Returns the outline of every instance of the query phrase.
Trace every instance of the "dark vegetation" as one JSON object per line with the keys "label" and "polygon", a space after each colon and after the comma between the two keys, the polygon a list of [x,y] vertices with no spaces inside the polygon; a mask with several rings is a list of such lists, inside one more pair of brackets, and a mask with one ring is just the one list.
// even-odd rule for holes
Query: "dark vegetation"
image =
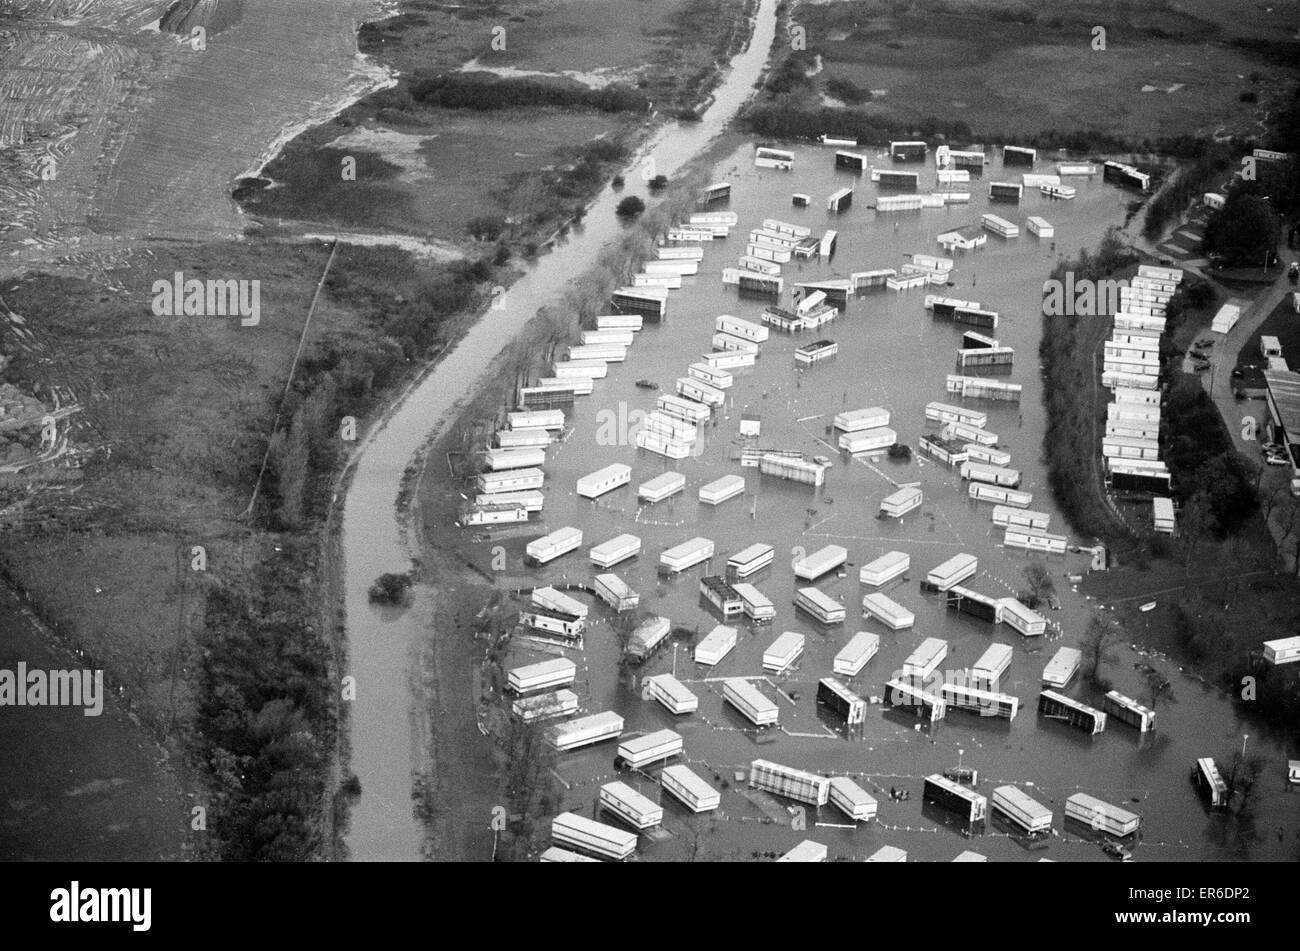
{"label": "dark vegetation", "polygon": [[620,217],[627,218],[634,217],[644,211],[646,206],[643,200],[637,196],[627,196],[618,203],[616,210],[616,214]]}
{"label": "dark vegetation", "polygon": [[1150,240],[1157,239],[1171,222],[1176,222],[1183,213],[1206,192],[1210,190],[1229,174],[1237,157],[1248,151],[1245,144],[1207,143],[1203,151],[1185,164],[1147,204],[1143,228],[1143,235]]}
{"label": "dark vegetation", "polygon": [[380,575],[372,585],[368,592],[370,601],[384,604],[395,605],[404,604],[413,582],[411,573],[385,573]]}
{"label": "dark vegetation", "polygon": [[[626,86],[615,84],[599,89],[591,89],[578,83],[561,83],[515,78],[501,78],[491,73],[457,71],[416,74],[404,90],[412,101],[422,106],[487,111],[526,107],[592,108],[603,112],[646,111],[649,101],[645,95]],[[401,103],[403,97],[398,92],[396,102]]]}
{"label": "dark vegetation", "polygon": [[[1046,411],[1044,449],[1049,485],[1066,518],[1077,532],[1111,541],[1126,539],[1129,533],[1123,523],[1116,519],[1100,494],[1095,467],[1099,450],[1097,412],[1093,397],[1097,382],[1096,348],[1109,326],[1107,317],[1065,315],[1044,317],[1039,352],[1044,382],[1043,399]],[[1134,267],[1138,259],[1112,228],[1105,236],[1094,253],[1082,249],[1075,260],[1062,260],[1052,272],[1052,278],[1063,282],[1065,271],[1073,271],[1076,281],[1115,278]]]}

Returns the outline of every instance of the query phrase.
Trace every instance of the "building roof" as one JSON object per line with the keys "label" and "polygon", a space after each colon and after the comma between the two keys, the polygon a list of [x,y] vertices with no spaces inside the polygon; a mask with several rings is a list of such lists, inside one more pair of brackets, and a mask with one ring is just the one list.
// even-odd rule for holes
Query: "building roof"
{"label": "building roof", "polygon": [[1277,421],[1288,435],[1288,440],[1300,441],[1300,372],[1271,370],[1264,370],[1264,376],[1271,403],[1277,416]]}

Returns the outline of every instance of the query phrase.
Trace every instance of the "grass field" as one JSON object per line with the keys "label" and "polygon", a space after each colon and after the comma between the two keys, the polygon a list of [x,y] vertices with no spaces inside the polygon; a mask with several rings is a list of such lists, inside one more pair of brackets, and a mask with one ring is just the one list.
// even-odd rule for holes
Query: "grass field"
{"label": "grass field", "polygon": [[[891,2],[816,3],[797,6],[791,20],[807,30],[807,49],[820,53],[825,68],[814,77],[814,89],[802,93],[805,103],[827,94],[831,81],[846,82],[875,95],[863,110],[898,120],[917,121],[929,116],[965,121],[978,135],[1012,135],[1090,127],[1138,141],[1169,135],[1255,134],[1274,94],[1295,69],[1236,44],[1241,37],[1260,36],[1255,23],[1242,28],[1237,19],[1204,4],[1070,3],[1023,4],[1001,0],[895,0]],[[1105,27],[1105,50],[1093,49],[1093,27]],[[1239,94],[1254,90],[1259,103],[1239,102]],[[1278,30],[1272,38],[1285,42],[1288,34]]]}

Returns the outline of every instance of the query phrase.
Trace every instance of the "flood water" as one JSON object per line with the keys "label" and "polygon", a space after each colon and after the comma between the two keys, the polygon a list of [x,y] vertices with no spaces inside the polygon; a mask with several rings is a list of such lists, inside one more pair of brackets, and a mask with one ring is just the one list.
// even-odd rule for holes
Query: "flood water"
{"label": "flood water", "polygon": [[400,612],[378,609],[369,603],[366,589],[382,572],[407,570],[413,552],[398,523],[397,503],[403,474],[427,440],[440,431],[495,358],[542,306],[559,303],[571,280],[595,264],[602,248],[620,237],[623,228],[613,212],[623,194],[646,193],[639,173],[646,155],[654,157],[656,172],[670,175],[709,144],[753,91],[775,34],[775,0],[762,0],[750,46],[736,58],[701,122],[667,126],[627,170],[628,187],[621,193],[606,188],[589,210],[584,227],[544,257],[508,291],[504,308],[479,321],[437,366],[366,439],[360,448],[343,508],[342,541],[350,674],[356,678],[356,699],[351,708],[351,768],[361,782],[362,792],[352,811],[346,842],[353,860],[418,860],[425,832],[411,809],[412,769],[419,759],[414,705],[418,646],[430,629],[431,591],[417,586],[411,608]]}
{"label": "flood water", "polygon": [[[586,582],[597,574],[586,549],[626,531],[642,539],[642,555],[612,569],[641,594],[641,608],[705,633],[721,621],[698,595],[700,577],[724,573],[727,556],[757,541],[776,546],[776,563],[751,581],[774,602],[778,616],[766,625],[730,620],[742,632],[737,648],[715,669],[694,665],[688,647],[663,649],[637,672],[642,676],[673,670],[700,698],[699,712],[678,718],[619,681],[609,610],[594,597],[584,650],[567,652],[579,665],[577,689],[585,712],[615,710],[626,718],[624,737],[669,726],[685,737],[685,762],[724,792],[720,812],[699,818],[664,796],[666,839],[640,838],[642,859],[682,860],[699,834],[699,857],[738,859],[815,838],[835,857],[862,858],[886,844],[903,848],[912,859],[946,861],[969,848],[996,860],[1107,860],[1096,843],[1063,826],[1064,799],[1079,790],[1127,807],[1144,817],[1136,858],[1180,861],[1295,858],[1299,811],[1286,791],[1283,750],[1252,736],[1250,751],[1270,759],[1256,792],[1254,844],[1241,846],[1242,823],[1206,812],[1188,778],[1193,760],[1209,754],[1224,762],[1248,731],[1228,703],[1163,660],[1154,662],[1173,682],[1173,700],[1159,703],[1159,730],[1146,736],[1113,718],[1097,737],[1035,715],[1042,668],[1059,645],[1076,645],[1093,607],[1065,579],[1090,565],[1083,553],[1045,558],[1062,600],[1047,637],[1032,638],[946,610],[940,597],[919,590],[926,571],[960,551],[978,556],[980,572],[964,584],[992,597],[1015,594],[1030,556],[1004,547],[988,503],[972,503],[955,471],[915,452],[912,461],[863,464],[838,452],[827,429],[840,411],[873,406],[889,408],[899,440],[917,448],[927,401],[964,402],[944,392],[964,327],[933,317],[922,305],[929,291],[975,301],[1002,314],[994,336],[1017,352],[1007,379],[1024,387],[1020,404],[966,399],[965,405],[983,411],[1033,496],[1032,509],[1052,513],[1051,532],[1073,536],[1053,503],[1039,457],[1044,425],[1037,355],[1042,285],[1058,255],[1094,246],[1109,225],[1122,223],[1128,195],[1098,179],[1070,179],[1078,199],[1055,203],[1028,188],[1021,206],[986,206],[988,180],[1019,180],[1020,168],[1001,173],[999,154],[970,185],[972,204],[891,215],[870,210],[877,185],[833,166],[833,148],[798,147],[794,172],[754,168],[748,144],[719,166],[713,180],[730,180],[739,227],[707,246],[699,273],[670,294],[666,322],[646,325],[626,359],[569,409],[566,440],[548,450],[544,511],[525,527],[492,529],[483,549],[504,544],[510,555],[510,585]],[[673,462],[635,448],[628,427],[610,441],[610,422],[653,410],[657,393],[634,385],[647,377],[667,392],[710,342],[717,314],[731,314],[757,322],[765,302],[721,285],[721,268],[735,265],[748,231],[769,217],[840,233],[833,261],[785,265],[787,307],[792,282],[902,265],[910,252],[941,254],[936,234],[975,221],[988,210],[1021,224],[1021,236],[958,255],[951,287],[866,291],[832,324],[793,337],[773,330],[754,368],[737,369],[726,407],[701,431],[706,447],[700,456]],[[1000,689],[1021,698],[1021,713],[1011,722],[955,710],[932,729],[918,730],[911,714],[872,704],[862,734],[847,739],[838,720],[815,704],[817,681],[831,673],[832,658],[858,629],[880,634],[880,651],[851,683],[859,695],[880,695],[905,658],[927,636],[949,642],[943,671],[969,667],[993,641],[1011,644],[1016,655]],[[1007,782],[1018,785],[1052,809],[1059,834],[1031,849],[992,823],[969,839],[949,815],[921,803],[921,778],[959,763],[979,771],[981,794]],[[825,774],[850,775],[880,800],[878,822],[851,829],[815,825],[845,821],[833,806],[808,814],[803,831],[770,798],[745,792],[734,776],[757,757]],[[806,634],[806,648],[794,671],[761,687],[780,707],[781,726],[758,735],[721,698],[721,676],[760,676],[763,650],[787,629]],[[741,412],[761,413],[761,446],[834,457],[825,486],[815,488],[763,475],[732,460]],[[817,587],[847,604],[848,622],[825,628],[793,608],[792,552],[841,544],[850,551],[847,575],[823,577]],[[857,567],[891,549],[911,555],[911,572],[880,589],[917,615],[914,628],[896,633],[862,615]],[[614,778],[614,742],[560,755],[557,771],[569,787],[563,806],[590,816],[600,784]],[[583,529],[583,548],[539,569],[517,571],[526,541],[567,524]],[[698,534],[715,541],[714,561],[666,581],[656,576],[659,552]],[[632,465],[632,483],[594,502],[575,496],[576,479],[614,461]],[[901,482],[922,487],[925,505],[900,521],[876,519],[879,502]],[[635,486],[669,469],[686,475],[687,490],[658,505],[638,505]],[[1144,698],[1135,652],[1125,645],[1103,671],[1123,694]],[[746,494],[715,507],[698,502],[699,486],[731,472],[745,476]],[[796,370],[792,350],[822,336],[840,343],[836,360]],[[856,180],[855,205],[838,217],[825,211],[825,196]],[[1056,238],[1041,240],[1024,229],[1024,218],[1035,213],[1055,224]],[[652,776],[622,777],[656,801],[662,798]],[[1065,692],[1100,707],[1078,676]],[[792,208],[793,192],[812,195],[811,208]],[[932,156],[922,172],[923,191],[935,182]],[[519,648],[511,665],[546,656]],[[911,791],[910,801],[890,801],[891,786]]]}

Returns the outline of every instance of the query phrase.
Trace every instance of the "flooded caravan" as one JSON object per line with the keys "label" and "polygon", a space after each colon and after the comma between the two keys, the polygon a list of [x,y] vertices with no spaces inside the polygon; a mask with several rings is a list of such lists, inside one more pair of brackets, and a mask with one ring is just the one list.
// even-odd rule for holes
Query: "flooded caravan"
{"label": "flooded caravan", "polygon": [[773,673],[780,674],[787,672],[795,663],[802,654],[805,646],[805,638],[802,633],[788,631],[781,634],[764,652],[762,659],[763,669]]}
{"label": "flooded caravan", "polygon": [[[572,376],[562,377],[540,377],[532,389],[535,395],[541,393],[545,398],[543,402],[550,401],[550,397],[558,394],[566,398],[571,402],[573,397],[585,395],[591,395],[594,391],[594,380],[585,376]],[[522,395],[527,388],[521,388],[521,402],[529,405],[527,399]]]}
{"label": "flooded caravan", "polygon": [[1061,647],[1056,652],[1053,657],[1044,668],[1042,676],[1042,682],[1052,687],[1063,688],[1070,682],[1080,666],[1082,655],[1078,649],[1069,647]]}
{"label": "flooded caravan", "polygon": [[615,463],[582,477],[577,480],[576,489],[578,495],[585,498],[594,499],[630,483],[631,475],[631,466],[619,463]]}
{"label": "flooded caravan", "polygon": [[[579,332],[579,344],[584,345],[610,345],[630,347],[635,341],[637,331],[630,328],[605,328],[607,329],[583,330]],[[649,262],[646,267],[671,267],[678,268],[688,266],[696,267],[696,262],[673,262]]]}
{"label": "flooded caravan", "polygon": [[676,439],[658,432],[641,429],[635,434],[634,441],[636,447],[674,461],[685,459],[691,455],[692,449],[690,443]]}
{"label": "flooded caravan", "polygon": [[754,585],[743,582],[737,582],[733,587],[736,593],[740,596],[744,615],[755,622],[763,622],[772,620],[775,616],[775,608],[773,602],[759,591]]}
{"label": "flooded caravan", "polygon": [[845,150],[837,150],[834,154],[834,161],[835,167],[848,169],[855,172],[861,172],[869,168],[869,159],[867,155]]}
{"label": "flooded caravan", "polygon": [[778,707],[750,682],[740,678],[729,678],[723,682],[723,699],[737,710],[755,726],[762,727],[777,725],[779,714]]}
{"label": "flooded caravan", "polygon": [[794,561],[793,568],[796,578],[808,581],[814,581],[831,571],[841,567],[847,559],[848,553],[847,549],[837,545],[828,545],[813,553]]}
{"label": "flooded caravan", "polygon": [[[643,326],[643,318],[639,315],[619,315],[602,315],[596,317],[596,330],[628,330],[639,333]],[[664,252],[671,249],[659,249],[661,258],[665,256]]]}
{"label": "flooded caravan", "polygon": [[859,573],[859,582],[866,585],[881,586],[906,573],[910,568],[910,557],[907,553],[896,551],[891,551],[861,566]]}
{"label": "flooded caravan", "polygon": [[1068,537],[1061,535],[1051,534],[1030,529],[1009,526],[1005,529],[1003,543],[1007,548],[1017,548],[1049,554],[1064,554],[1068,543]]}
{"label": "flooded caravan", "polygon": [[729,474],[706,484],[699,489],[699,501],[705,504],[716,505],[743,494],[745,487],[745,478],[733,474]]}
{"label": "flooded caravan", "polygon": [[530,599],[534,605],[549,609],[568,613],[581,618],[586,618],[589,612],[587,605],[550,586],[543,586],[534,589],[530,595]]}
{"label": "flooded caravan", "polygon": [[974,687],[984,690],[996,690],[1009,667],[1013,658],[1013,649],[1009,644],[995,643],[989,646],[970,669],[970,679]]}
{"label": "flooded caravan", "polygon": [[925,206],[926,196],[915,194],[902,194],[898,195],[877,195],[874,210],[878,212],[894,212],[919,210]]}
{"label": "flooded caravan", "polygon": [[770,565],[774,561],[775,550],[773,546],[760,543],[754,543],[729,558],[727,564],[728,573],[734,578],[741,579],[748,577],[760,571]]}
{"label": "flooded caravan", "polygon": [[987,244],[988,236],[980,225],[971,225],[941,233],[937,237],[937,243],[946,250],[951,251],[961,250],[966,251],[975,250]]}
{"label": "flooded caravan", "polygon": [[1056,166],[1057,174],[1063,176],[1091,176],[1097,174],[1099,168],[1095,165],[1090,163],[1058,163]]}
{"label": "flooded caravan", "polygon": [[920,140],[899,140],[889,142],[889,153],[891,158],[896,161],[924,161],[928,150],[927,144]]}
{"label": "flooded caravan", "polygon": [[694,647],[693,658],[695,662],[709,666],[716,666],[735,647],[737,640],[737,632],[735,628],[723,625],[717,625]]}
{"label": "flooded caravan", "polygon": [[598,801],[601,807],[613,814],[637,830],[648,829],[660,824],[663,818],[663,808],[624,782],[616,781],[601,786],[598,795]]}
{"label": "flooded caravan", "polygon": [[494,434],[494,439],[498,448],[508,449],[544,447],[550,445],[554,438],[549,430],[539,428],[507,429],[501,430]]}
{"label": "flooded caravan", "polygon": [[973,426],[967,422],[945,422],[939,433],[946,439],[953,439],[964,440],[968,443],[975,443],[979,446],[992,446],[997,443],[997,433],[991,433],[982,426]]}
{"label": "flooded caravan", "polygon": [[685,443],[692,443],[698,438],[698,428],[695,423],[673,416],[656,409],[647,414],[644,418],[641,425],[642,430],[657,433]]}
{"label": "flooded caravan", "polygon": [[641,541],[639,537],[631,534],[622,534],[608,541],[592,547],[589,552],[590,561],[599,568],[606,569],[639,554],[641,550]]}
{"label": "flooded caravan", "polygon": [[841,213],[848,209],[852,204],[854,189],[851,187],[846,187],[836,191],[828,197],[827,204],[827,208],[829,212],[837,214]]}
{"label": "flooded caravan", "polygon": [[848,687],[834,678],[824,678],[819,681],[817,702],[832,709],[851,726],[865,722],[866,702]]}
{"label": "flooded caravan", "polygon": [[936,181],[940,184],[962,184],[971,182],[971,175],[969,169],[937,169]]}
{"label": "flooded caravan", "polygon": [[480,496],[464,506],[457,522],[458,526],[464,526],[527,522],[529,517],[529,509],[519,501],[492,501],[492,496]]}
{"label": "flooded caravan", "polygon": [[961,816],[968,822],[976,822],[986,818],[988,805],[986,797],[965,786],[955,782],[940,774],[932,774],[924,780],[923,795],[924,799],[935,802]]}
{"label": "flooded caravan", "polygon": [[677,396],[666,394],[657,397],[656,408],[661,414],[691,423],[696,424],[706,421],[711,417],[711,410],[707,405]]}
{"label": "flooded caravan", "polygon": [[930,282],[930,277],[923,273],[902,273],[896,277],[890,277],[886,279],[886,287],[891,290],[902,291],[924,286]]}
{"label": "flooded caravan", "polygon": [[794,600],[795,607],[805,611],[822,624],[835,624],[842,623],[846,617],[846,610],[844,606],[833,598],[814,587],[798,588]]}
{"label": "flooded caravan", "polygon": [[538,564],[545,564],[579,548],[582,544],[583,534],[580,529],[565,526],[528,543],[525,548],[526,557]]}
{"label": "flooded caravan", "polygon": [[714,554],[714,543],[708,538],[696,537],[661,552],[659,565],[662,571],[671,574],[679,573],[711,559]]}
{"label": "flooded caravan", "polygon": [[1026,224],[1029,231],[1041,238],[1049,238],[1054,237],[1054,228],[1050,222],[1043,218],[1038,216],[1031,216],[1027,218]]}
{"label": "flooded caravan", "polygon": [[961,585],[954,585],[945,592],[945,607],[972,616],[989,623],[1000,623],[1002,619],[1002,609],[1000,600],[983,594]]}
{"label": "flooded caravan", "polygon": [[1155,711],[1112,689],[1104,696],[1103,707],[1108,716],[1135,727],[1142,733],[1153,731],[1156,725],[1156,715]]}
{"label": "flooded caravan", "polygon": [[722,578],[718,576],[711,576],[700,579],[700,595],[707,601],[725,618],[730,618],[741,614],[744,608],[744,604],[739,592]]}
{"label": "flooded caravan", "polygon": [[1028,607],[1015,598],[1005,597],[1000,600],[1002,621],[1022,635],[1028,637],[1043,635],[1046,631],[1046,619],[1042,615]]}
{"label": "flooded caravan", "polygon": [[854,822],[868,822],[876,818],[878,807],[877,800],[860,787],[857,783],[847,777],[834,777],[830,779],[828,801]]}
{"label": "flooded caravan", "polygon": [[1088,705],[1063,695],[1053,690],[1045,690],[1039,695],[1038,712],[1047,718],[1061,720],[1072,726],[1087,730],[1094,735],[1103,732],[1106,724],[1106,714]]}
{"label": "flooded caravan", "polygon": [[749,351],[714,351],[700,355],[700,361],[712,367],[726,369],[733,368],[750,367],[754,366],[757,355],[757,350]]}
{"label": "flooded caravan", "polygon": [[901,518],[919,508],[925,498],[919,488],[914,486],[907,486],[880,499],[880,516],[887,518]]}
{"label": "flooded caravan", "polygon": [[825,482],[826,465],[798,458],[785,457],[774,453],[765,453],[760,457],[759,464],[760,473],[814,486],[820,486]]}
{"label": "flooded caravan", "polygon": [[880,189],[896,189],[914,192],[919,189],[919,173],[914,172],[896,171],[872,168],[870,172],[870,180],[878,184]]}
{"label": "flooded caravan", "polygon": [[1102,165],[1103,180],[1115,183],[1123,187],[1135,188],[1140,191],[1145,191],[1149,188],[1151,176],[1138,170],[1135,166],[1108,159]]}
{"label": "flooded caravan", "polygon": [[[977,377],[949,374],[946,379],[946,391],[963,397],[1018,402],[1023,391],[1023,385],[982,377]],[[959,318],[971,312],[957,311],[954,316]]]}
{"label": "flooded caravan", "polygon": [[681,754],[683,750],[683,739],[678,733],[670,729],[662,729],[623,741],[617,749],[617,758],[630,768],[639,769],[668,759]]}
{"label": "flooded caravan", "polygon": [[559,410],[539,410],[535,411],[519,411],[507,413],[507,422],[510,430],[531,429],[539,428],[549,430],[560,430],[564,428],[565,418],[563,411]]}
{"label": "flooded caravan", "polygon": [[855,677],[878,651],[880,639],[878,635],[872,632],[860,631],[836,654],[833,660],[833,673],[849,677]]}
{"label": "flooded caravan", "polygon": [[601,360],[609,362],[625,362],[628,347],[624,345],[612,344],[596,344],[582,345],[569,345],[567,352],[568,360]]}
{"label": "flooded caravan", "polygon": [[1039,186],[1040,193],[1049,199],[1070,200],[1076,197],[1077,191],[1075,187],[1062,184],[1056,185],[1043,185]]}
{"label": "flooded caravan", "polygon": [[750,242],[746,245],[745,253],[740,262],[741,268],[736,270],[736,278],[728,283],[739,283],[739,273],[754,273],[775,276],[780,274],[779,268],[774,272],[769,268],[750,268],[746,266],[746,262],[751,259],[756,259],[774,264],[782,264],[789,263],[793,256],[792,250],[787,247],[779,247],[765,242]]}
{"label": "flooded caravan", "polygon": [[577,615],[542,607],[520,609],[519,622],[530,629],[573,640],[580,640],[585,626],[584,620]]}
{"label": "flooded caravan", "polygon": [[1011,720],[1018,714],[1020,702],[1017,697],[994,691],[985,690],[955,683],[945,682],[940,685],[939,693],[947,707],[971,711],[983,716],[993,716]]}
{"label": "flooded caravan", "polygon": [[538,861],[544,863],[585,863],[600,862],[600,859],[554,846],[551,846],[542,852]]}
{"label": "flooded caravan", "polygon": [[1212,809],[1227,809],[1229,795],[1227,786],[1218,769],[1217,765],[1212,757],[1197,758],[1191,770],[1191,777],[1197,788]]}
{"label": "flooded caravan", "polygon": [[964,348],[958,350],[958,364],[961,369],[972,367],[1004,366],[1009,367],[1014,363],[1015,348],[994,346],[970,349]]}
{"label": "flooded caravan", "polygon": [[552,820],[552,838],[554,842],[606,858],[620,860],[628,858],[635,850],[637,838],[636,834],[592,820],[571,812],[564,812]]}
{"label": "flooded caravan", "polygon": [[692,400],[713,408],[722,407],[726,401],[726,395],[724,391],[716,388],[694,377],[687,376],[676,379],[675,386],[677,394],[685,399]]}
{"label": "flooded caravan", "polygon": [[481,455],[485,466],[491,471],[505,471],[545,466],[546,456],[544,448],[530,447],[526,448],[495,449],[484,451]]}
{"label": "flooded caravan", "polygon": [[626,653],[630,659],[641,661],[648,657],[661,642],[668,636],[671,626],[669,619],[661,616],[652,616],[638,625],[629,638],[626,648]]}
{"label": "flooded caravan", "polygon": [[686,484],[685,476],[680,473],[669,471],[661,474],[641,484],[638,488],[638,499],[645,502],[656,503],[668,498],[682,491]]}
{"label": "flooded caravan", "polygon": [[[997,329],[1000,317],[999,312],[978,308],[957,307],[952,311],[952,318],[955,323],[969,325],[989,329]],[[949,392],[963,392],[963,386],[950,387]]]}
{"label": "flooded caravan", "polygon": [[1080,792],[1067,797],[1065,811],[1066,818],[1074,820],[1095,831],[1102,832],[1121,838],[1136,832],[1140,824],[1141,816],[1085,793]]}
{"label": "flooded caravan", "polygon": [[660,288],[638,287],[623,287],[614,291],[610,297],[613,308],[621,313],[639,314],[644,318],[660,322],[666,315],[668,290]]}
{"label": "flooded caravan", "polygon": [[723,314],[716,318],[714,326],[716,332],[724,332],[757,343],[766,342],[769,337],[769,331],[767,327],[730,315]]}
{"label": "flooded caravan", "polygon": [[930,677],[944,660],[947,654],[947,641],[938,638],[928,637],[903,661],[901,672],[902,678],[911,678],[922,681]]}
{"label": "flooded caravan", "polygon": [[897,433],[889,427],[872,428],[850,432],[841,433],[838,440],[838,448],[853,455],[873,452],[883,452],[898,441]]}
{"label": "flooded caravan", "polygon": [[946,591],[953,586],[958,584],[974,575],[978,568],[978,560],[975,556],[964,553],[960,553],[947,559],[927,574],[927,582],[939,591]]}
{"label": "flooded caravan", "polygon": [[895,678],[886,683],[886,700],[893,707],[906,707],[922,720],[930,723],[934,723],[944,719],[946,715],[946,702],[940,697],[902,679]]}
{"label": "flooded caravan", "polygon": [[838,413],[834,418],[833,424],[835,428],[847,433],[884,427],[889,425],[891,417],[890,411],[880,407],[871,407]]}
{"label": "flooded caravan", "polygon": [[616,575],[611,573],[598,574],[594,580],[594,588],[597,596],[615,611],[619,613],[637,608],[639,604],[639,594]]}
{"label": "flooded caravan", "polygon": [[876,592],[865,595],[862,600],[862,607],[865,615],[876,619],[894,631],[910,628],[915,624],[915,614],[883,594]]}
{"label": "flooded caravan", "polygon": [[[782,278],[755,272],[744,271],[737,268],[724,268],[722,272],[722,284],[727,285],[733,285],[738,286],[741,292],[765,296],[780,297],[783,291],[784,282]],[[784,253],[789,254],[788,250]]]}
{"label": "flooded caravan", "polygon": [[1051,830],[1053,818],[1051,810],[1044,806],[1015,786],[1011,785],[1003,785],[994,789],[992,796],[992,806],[994,811],[1002,815],[1024,832],[1032,836],[1048,834]]}
{"label": "flooded caravan", "polygon": [[766,230],[776,232],[783,235],[788,235],[797,239],[802,239],[811,235],[811,229],[805,226],[793,224],[777,219],[768,218],[762,222],[762,227]]}
{"label": "flooded caravan", "polygon": [[809,839],[806,839],[776,859],[777,862],[811,863],[819,863],[827,861],[828,850],[826,846]]}
{"label": "flooded caravan", "polygon": [[709,783],[684,765],[675,764],[666,767],[661,771],[659,779],[663,789],[670,794],[694,813],[712,811],[720,806],[721,795]]}
{"label": "flooded caravan", "polygon": [[1010,489],[979,482],[971,482],[968,487],[968,493],[969,497],[978,501],[986,501],[1014,507],[1026,507],[1032,503],[1032,493]]}
{"label": "flooded caravan", "polygon": [[967,460],[961,464],[959,472],[962,480],[983,482],[998,486],[1009,488],[1017,488],[1021,480],[1021,472],[1015,469],[991,465]]}
{"label": "flooded caravan", "polygon": [[993,524],[1004,527],[1013,526],[1042,530],[1046,530],[1050,523],[1050,513],[1039,512],[1002,505],[995,505],[992,510],[991,517]]}
{"label": "flooded caravan", "polygon": [[927,404],[925,408],[925,415],[927,420],[946,423],[960,422],[982,429],[987,425],[988,415],[984,412],[934,401]]}
{"label": "flooded caravan", "polygon": [[987,231],[1005,238],[1013,238],[1019,235],[1019,227],[1013,223],[999,216],[991,214],[981,215],[981,226]]}
{"label": "flooded caravan", "polygon": [[731,184],[726,182],[719,182],[707,186],[703,189],[698,197],[699,204],[708,204],[729,199],[731,192]]}
{"label": "flooded caravan", "polygon": [[769,147],[757,147],[754,162],[756,167],[765,168],[774,168],[787,171],[793,169],[794,159],[794,154],[788,151]]}
{"label": "flooded caravan", "polygon": [[1262,658],[1268,664],[1273,666],[1300,661],[1300,636],[1291,636],[1291,637],[1269,640],[1262,642]]}
{"label": "flooded caravan", "polygon": [[543,509],[545,497],[540,490],[523,490],[517,491],[482,494],[476,497],[475,502],[483,504],[521,505],[527,513],[539,512]]}
{"label": "flooded caravan", "polygon": [[816,806],[826,805],[829,797],[829,779],[809,772],[760,759],[751,761],[749,780],[750,785],[784,797]]}
{"label": "flooded caravan", "polygon": [[[995,348],[999,346],[999,341],[995,338],[980,333],[976,331],[964,331],[962,335],[962,347],[967,349],[990,348]],[[973,307],[978,308],[979,304],[972,304]]]}
{"label": "flooded caravan", "polygon": [[755,255],[745,254],[740,257],[737,262],[741,270],[754,272],[771,276],[779,276],[782,272],[781,264],[773,260]]}
{"label": "flooded caravan", "polygon": [[712,366],[704,362],[696,362],[688,366],[688,375],[718,389],[728,389],[734,384],[734,376],[726,370]]}
{"label": "flooded caravan", "polygon": [[757,343],[725,332],[716,332],[711,339],[711,346],[718,350],[739,352],[758,355],[759,349]]}
{"label": "flooded caravan", "polygon": [[614,739],[621,735],[624,723],[622,716],[610,711],[603,711],[554,725],[548,729],[548,735],[553,746],[560,751],[566,751]]}
{"label": "flooded caravan", "polygon": [[965,445],[969,461],[977,462],[996,467],[1008,467],[1011,461],[1011,454],[1007,451],[995,449],[988,446],[968,441]]}
{"label": "flooded caravan", "polygon": [[[704,254],[703,247],[672,247],[660,246],[655,248],[656,258],[660,260],[689,260],[702,261]],[[600,322],[609,319],[602,316],[597,318],[599,328],[601,326]],[[642,324],[638,323],[630,329],[640,330]],[[620,316],[619,319],[627,319]]]}
{"label": "flooded caravan", "polygon": [[576,664],[567,658],[560,657],[512,669],[507,674],[507,688],[517,694],[528,694],[567,686],[573,683],[576,675]]}
{"label": "flooded caravan", "polygon": [[883,862],[888,863],[907,862],[907,852],[896,847],[886,845],[877,850],[864,860],[866,862]]}
{"label": "flooded caravan", "polygon": [[1003,165],[1031,166],[1035,163],[1037,150],[1034,148],[1003,145]]}
{"label": "flooded caravan", "polygon": [[964,444],[932,433],[924,433],[918,439],[918,447],[928,455],[940,462],[950,467],[959,466],[968,461],[968,454]]}
{"label": "flooded caravan", "polygon": [[795,351],[795,361],[797,366],[810,366],[833,358],[838,355],[839,345],[834,340],[822,339],[799,347]]}

